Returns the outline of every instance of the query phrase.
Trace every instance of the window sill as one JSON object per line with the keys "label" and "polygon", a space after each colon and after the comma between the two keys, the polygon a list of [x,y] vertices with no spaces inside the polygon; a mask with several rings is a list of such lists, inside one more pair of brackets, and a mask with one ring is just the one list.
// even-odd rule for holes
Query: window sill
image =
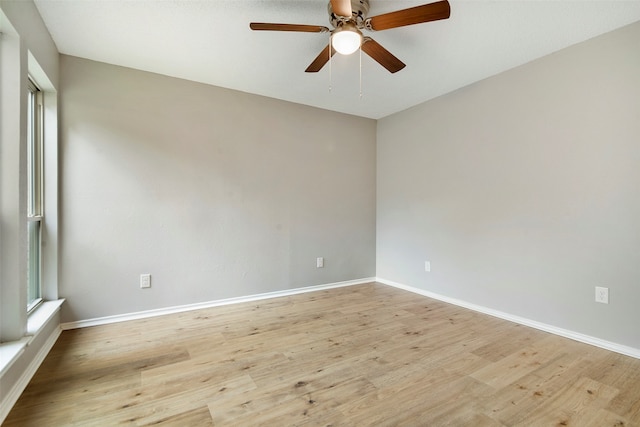
{"label": "window sill", "polygon": [[25,337],[20,340],[8,342],[0,344],[0,377],[2,377],[5,373],[19,357],[24,351],[28,344],[31,338],[29,337]]}
{"label": "window sill", "polygon": [[41,304],[29,315],[27,326],[27,335],[20,340],[8,342],[0,344],[0,377],[4,375],[5,373],[21,355],[32,341],[50,320],[58,311],[65,299],[60,299],[53,301],[47,301]]}
{"label": "window sill", "polygon": [[27,335],[32,337],[37,335],[39,331],[43,329],[43,327],[53,316],[58,311],[65,300],[61,299],[58,300],[42,302],[28,317],[27,330]]}

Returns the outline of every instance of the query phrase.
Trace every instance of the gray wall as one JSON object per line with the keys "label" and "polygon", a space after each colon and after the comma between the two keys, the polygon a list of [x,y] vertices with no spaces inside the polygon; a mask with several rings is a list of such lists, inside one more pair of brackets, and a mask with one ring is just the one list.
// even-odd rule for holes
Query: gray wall
{"label": "gray wall", "polygon": [[[639,321],[640,285],[640,23],[635,24],[567,49],[378,121],[377,211],[377,276],[382,278],[640,349]],[[610,287],[610,305],[594,303],[594,286]],[[423,261],[431,260],[432,272],[426,274]]]}
{"label": "gray wall", "polygon": [[[61,60],[61,275],[60,296],[67,298],[61,321],[72,321],[375,276],[375,187],[376,125],[375,121],[62,55]],[[139,274],[152,273],[152,289],[139,289]],[[316,257],[325,257],[325,268],[316,269]]]}

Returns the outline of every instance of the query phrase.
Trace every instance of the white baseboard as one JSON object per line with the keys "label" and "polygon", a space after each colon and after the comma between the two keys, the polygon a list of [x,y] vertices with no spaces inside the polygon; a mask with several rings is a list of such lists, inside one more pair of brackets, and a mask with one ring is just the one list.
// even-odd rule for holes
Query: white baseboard
{"label": "white baseboard", "polygon": [[261,300],[293,295],[310,292],[374,282],[376,279],[373,277],[312,286],[258,294],[212,301],[164,308],[104,317],[90,319],[64,323],[60,325],[63,331],[65,330],[95,326],[140,319],[188,311],[227,305]]}
{"label": "white baseboard", "polygon": [[588,344],[635,358],[640,359],[640,349],[635,348],[619,344],[576,332],[554,326],[489,308],[464,301],[417,288],[398,283],[377,277],[375,280],[380,283],[401,289],[468,309],[530,327],[580,342]]}
{"label": "white baseboard", "polygon": [[251,295],[171,307],[97,318],[65,323],[60,325],[62,330],[74,329],[140,319],[194,310],[239,303],[255,301],[329,289],[373,282],[377,282],[438,300],[485,314],[537,329],[635,358],[640,359],[640,349],[619,344],[518,316],[424,290],[377,277],[372,277],[333,283]]}
{"label": "white baseboard", "polygon": [[2,424],[12,408],[15,404],[22,393],[29,383],[51,349],[56,342],[62,331],[58,326],[54,330],[44,343],[34,358],[29,364],[26,370],[25,370],[6,396],[7,397],[0,402],[0,424]]}

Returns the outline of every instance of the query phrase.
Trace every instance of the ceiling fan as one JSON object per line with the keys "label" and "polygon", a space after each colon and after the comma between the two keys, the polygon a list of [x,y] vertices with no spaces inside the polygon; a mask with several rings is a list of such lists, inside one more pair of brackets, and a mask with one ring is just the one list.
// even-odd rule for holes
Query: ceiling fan
{"label": "ceiling fan", "polygon": [[394,73],[404,68],[405,64],[369,36],[363,36],[361,30],[378,31],[450,18],[450,6],[447,0],[440,1],[371,17],[366,17],[369,10],[369,0],[330,0],[328,6],[329,20],[334,29],[323,26],[295,24],[259,23],[251,22],[249,27],[253,30],[330,33],[330,43],[315,59],[305,71],[310,72],[319,72],[323,67],[336,52],[347,56],[360,48],[367,54],[390,72]]}

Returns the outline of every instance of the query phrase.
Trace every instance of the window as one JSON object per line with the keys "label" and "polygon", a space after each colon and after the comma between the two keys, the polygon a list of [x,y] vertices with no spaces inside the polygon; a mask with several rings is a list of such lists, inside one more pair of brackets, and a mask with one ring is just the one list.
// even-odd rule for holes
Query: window
{"label": "window", "polygon": [[42,258],[41,241],[42,229],[44,221],[43,214],[43,112],[42,92],[33,81],[29,80],[28,90],[27,139],[27,229],[28,241],[27,264],[27,311],[33,310],[42,300],[41,273]]}

